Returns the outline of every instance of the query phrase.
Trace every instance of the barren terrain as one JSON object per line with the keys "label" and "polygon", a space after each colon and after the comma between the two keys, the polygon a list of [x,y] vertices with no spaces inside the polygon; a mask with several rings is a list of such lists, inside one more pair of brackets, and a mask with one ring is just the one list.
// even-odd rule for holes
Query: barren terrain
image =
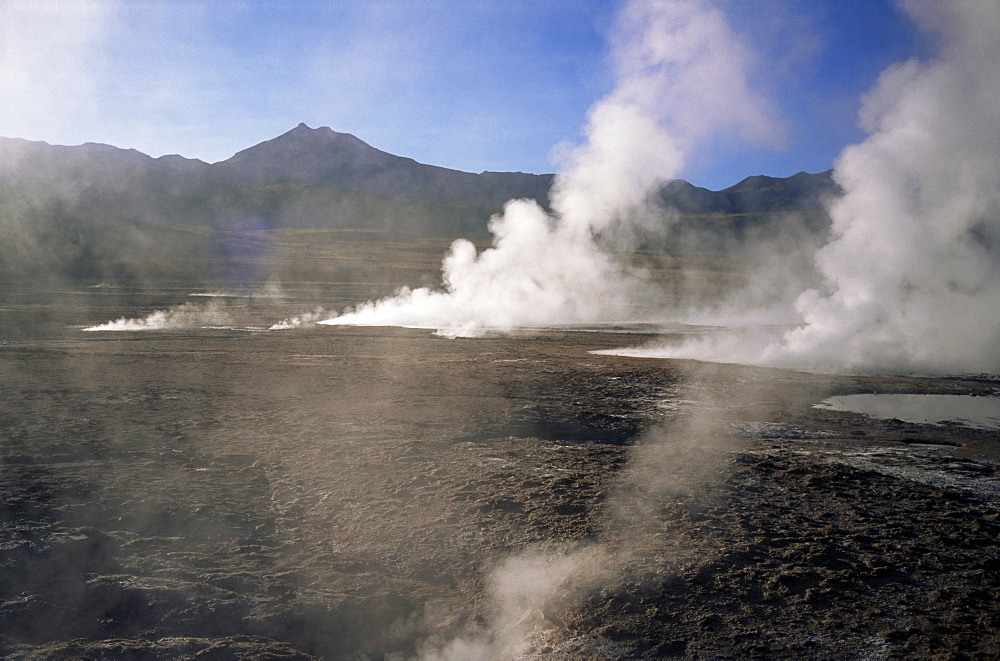
{"label": "barren terrain", "polygon": [[1000,432],[886,421],[812,407],[829,395],[874,392],[994,394],[997,380],[844,377],[691,362],[633,359],[587,353],[635,342],[634,334],[554,331],[451,341],[421,330],[329,327],[273,332],[229,328],[83,334],[77,325],[114,319],[109,310],[61,301],[42,314],[23,301],[6,306],[0,373],[4,402],[0,415],[0,655],[17,659],[106,658],[550,658],[995,658],[1000,648]]}

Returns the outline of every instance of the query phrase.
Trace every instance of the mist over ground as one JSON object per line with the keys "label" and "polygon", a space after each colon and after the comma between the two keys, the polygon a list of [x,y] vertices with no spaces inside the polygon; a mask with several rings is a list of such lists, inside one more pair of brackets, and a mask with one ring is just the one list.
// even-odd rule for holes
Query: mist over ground
{"label": "mist over ground", "polygon": [[675,350],[647,354],[755,363],[832,371],[995,372],[1000,364],[1000,281],[996,249],[1000,228],[1000,132],[990,128],[1000,119],[995,99],[1000,89],[1000,75],[995,56],[1000,50],[1000,12],[990,3],[909,3],[903,5],[918,26],[934,37],[940,51],[928,62],[909,60],[884,71],[876,87],[864,98],[859,117],[869,136],[863,143],[846,148],[836,163],[834,177],[845,193],[831,201],[832,240],[815,253],[815,261],[824,279],[821,286],[803,291],[794,302],[803,323],[775,339],[750,335],[708,340]]}
{"label": "mist over ground", "polygon": [[[859,116],[869,138],[844,150],[833,173],[842,194],[827,199],[833,227],[828,241],[812,253],[818,236],[773,236],[764,245],[771,259],[754,262],[749,286],[722,301],[684,302],[650,287],[642,272],[614,262],[606,241],[635,248],[654,188],[682,172],[685,157],[708,136],[727,135],[735,139],[780,140],[775,110],[746,81],[748,55],[729,29],[722,12],[708,3],[633,3],[621,15],[614,42],[617,88],[591,109],[586,144],[569,153],[553,187],[551,215],[528,201],[513,201],[490,224],[493,246],[478,253],[469,242],[457,241],[445,259],[442,274],[444,290],[418,289],[357,308],[323,323],[433,326],[450,335],[473,334],[483,330],[567,324],[704,319],[726,320],[728,326],[791,324],[789,330],[743,329],[670,348],[638,348],[632,355],[694,358],[832,371],[915,371],[933,373],[995,371],[1000,365],[1000,316],[996,247],[1000,224],[997,176],[1000,141],[995,100],[1000,76],[995,66],[1000,18],[991,3],[903,3],[911,18],[938,43],[938,53],[928,62],[913,60],[889,67],[862,101]],[[659,232],[670,233],[669,213],[659,212]]]}
{"label": "mist over ground", "polygon": [[722,13],[699,3],[632,3],[620,14],[612,42],[616,81],[615,90],[591,108],[586,129],[587,143],[567,152],[550,194],[553,211],[550,215],[532,200],[513,200],[490,223],[493,246],[479,253],[469,241],[455,241],[442,266],[443,290],[417,289],[361,307],[323,323],[432,326],[452,335],[475,334],[491,329],[621,321],[645,321],[648,313],[635,311],[639,301],[657,301],[659,295],[635,270],[617,262],[601,245],[602,233],[620,244],[625,237],[612,228],[644,214],[653,216],[659,232],[669,231],[670,211],[657,210],[650,197],[656,188],[682,172],[685,155],[709,135],[719,133],[756,141],[779,140],[779,129],[745,79],[745,58]]}
{"label": "mist over ground", "polygon": [[926,657],[948,649],[992,659],[1000,647],[998,431],[946,416],[929,424],[834,409],[829,398],[882,393],[997,399],[1000,220],[997,60],[1000,11],[988,3],[903,3],[907,13],[940,47],[933,59],[893,65],[860,104],[868,139],[843,151],[832,174],[749,178],[725,191],[705,191],[679,179],[690,156],[719,139],[779,147],[786,137],[779,107],[753,85],[756,61],[719,3],[683,0],[625,3],[610,35],[615,87],[590,110],[584,144],[565,150],[559,174],[459,173],[386,154],[350,135],[303,125],[214,165],[93,145],[72,149],[5,139],[0,224],[12,240],[1,247],[0,372],[10,406],[1,411],[0,655],[23,659],[199,656],[419,660],[495,659]]}
{"label": "mist over ground", "polygon": [[[390,325],[432,327],[449,336],[475,336],[491,331],[530,327],[715,318],[730,328],[670,347],[600,352],[619,355],[690,358],[833,372],[995,372],[1000,366],[1000,288],[994,238],[1000,226],[997,176],[1000,132],[993,129],[984,141],[979,134],[996,120],[998,72],[983,59],[1000,52],[1000,10],[986,4],[905,4],[912,20],[938,40],[939,54],[927,63],[912,61],[889,68],[863,102],[860,115],[869,139],[842,152],[833,175],[842,193],[827,200],[833,223],[828,241],[822,246],[796,236],[771,237],[771,261],[754,263],[749,286],[718,300],[679,306],[635,270],[614,261],[606,237],[625,243],[636,235],[616,228],[637,225],[650,213],[650,191],[682,172],[685,156],[707,136],[722,132],[739,139],[780,140],[773,109],[750,89],[744,66],[748,59],[720,11],[707,3],[630,3],[620,18],[614,42],[617,79],[615,90],[590,110],[586,144],[569,153],[552,189],[552,213],[527,200],[512,201],[491,222],[492,246],[480,252],[469,241],[454,242],[442,265],[443,290],[422,288],[363,305],[321,323],[331,325]],[[542,609],[562,585],[587,586],[589,570],[622,563],[607,559],[641,543],[640,528],[598,539],[582,553],[548,560],[528,554],[512,558],[494,575],[498,604],[506,604],[511,590],[521,597],[495,621],[497,628],[449,643],[430,658],[491,658],[516,655],[531,645],[525,634],[510,633],[516,613]],[[684,455],[678,436],[696,436],[689,448],[703,455],[708,446],[699,434],[672,429],[670,444],[640,443],[621,493],[629,494],[621,505],[609,500],[611,511],[642,509],[643,491],[659,495],[685,482],[674,475],[682,465],[711,473],[712,460]],[[542,567],[529,597],[515,586]],[[817,274],[800,259],[811,246]],[[652,518],[647,512],[631,519],[642,526]],[[693,483],[702,487],[710,480],[695,473]]]}

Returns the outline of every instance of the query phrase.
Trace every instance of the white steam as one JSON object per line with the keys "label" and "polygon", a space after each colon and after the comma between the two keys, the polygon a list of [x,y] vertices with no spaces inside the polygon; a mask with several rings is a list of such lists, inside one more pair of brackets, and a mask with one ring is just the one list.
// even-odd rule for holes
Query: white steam
{"label": "white steam", "polygon": [[[731,468],[732,455],[747,446],[747,436],[726,423],[735,412],[743,409],[729,398],[740,395],[729,389],[725,402],[696,380],[672,393],[671,399],[676,405],[669,422],[651,429],[635,442],[628,461],[605,486],[605,499],[596,518],[593,537],[576,547],[554,550],[530,549],[502,560],[488,575],[488,625],[472,627],[452,639],[431,635],[417,644],[419,661],[455,661],[530,658],[546,655],[542,650],[569,646],[576,653],[555,658],[591,658],[580,653],[577,644],[590,645],[600,638],[574,624],[575,614],[584,601],[600,591],[614,592],[653,568],[662,574],[702,552],[700,542],[673,532],[663,505],[671,502],[691,514],[706,511],[725,490],[724,482]],[[601,656],[619,658],[615,652],[608,651]]]}
{"label": "white steam", "polygon": [[929,62],[908,61],[885,70],[874,89],[863,99],[860,118],[869,138],[844,150],[836,163],[835,178],[846,194],[831,205],[833,239],[816,253],[816,263],[825,280],[823,288],[804,290],[794,302],[803,324],[775,338],[752,334],[707,338],[674,350],[643,352],[650,355],[755,363],[828,371],[918,371],[923,372],[996,371],[1000,366],[1000,103],[1000,6],[992,2],[905,2],[903,6],[919,27],[939,40],[939,55]]}
{"label": "white steam", "polygon": [[329,312],[319,306],[313,311],[287,318],[270,326],[268,330],[284,330],[300,328],[312,328],[320,321],[329,317]]}
{"label": "white steam", "polygon": [[761,141],[779,140],[781,134],[746,81],[746,54],[721,13],[700,0],[634,2],[626,6],[617,24],[613,42],[616,78],[615,90],[591,109],[586,130],[587,143],[569,153],[552,192],[553,215],[529,199],[512,201],[489,224],[494,237],[492,247],[479,253],[470,241],[455,241],[443,263],[443,290],[405,289],[390,298],[365,304],[322,323],[432,327],[452,335],[472,335],[489,329],[633,320],[638,317],[637,303],[651,296],[647,285],[599,248],[595,235],[612,228],[640,205],[657,185],[680,174],[686,154],[710,134],[722,132],[739,138]]}
{"label": "white steam", "polygon": [[[700,1],[650,2],[629,3],[620,18],[614,43],[618,83],[614,91],[590,110],[586,144],[570,152],[552,193],[554,214],[548,215],[532,200],[509,201],[502,216],[492,218],[493,247],[478,254],[471,242],[455,241],[443,264],[444,292],[427,289],[403,290],[397,296],[361,306],[348,313],[320,323],[423,326],[458,335],[478,333],[487,329],[619,321],[635,313],[634,302],[646,293],[643,283],[602,251],[594,237],[624,221],[659,184],[681,172],[686,154],[711,132],[728,131],[735,136],[757,140],[773,140],[779,135],[745,81],[745,54],[721,13]],[[547,633],[563,629],[558,615],[594,586],[613,584],[620,561],[632,551],[613,540],[563,555],[526,552],[507,559],[490,576],[492,612],[489,625],[448,640],[426,639],[418,651],[423,661],[514,658],[543,647]],[[634,541],[638,532],[631,521],[618,525],[615,533]],[[657,480],[670,479],[667,462],[661,462]],[[645,476],[638,476],[644,494]]]}
{"label": "white steam", "polygon": [[137,319],[122,318],[103,324],[85,328],[84,331],[130,331],[175,330],[221,326],[232,323],[231,316],[223,305],[215,301],[204,304],[188,303],[163,310],[157,310],[143,318]]}
{"label": "white steam", "polygon": [[556,611],[572,604],[574,597],[578,598],[595,585],[606,584],[612,577],[611,563],[599,547],[591,547],[564,554],[548,554],[531,551],[505,560],[491,573],[489,587],[492,608],[490,626],[469,631],[464,635],[449,639],[426,638],[418,644],[419,661],[485,661],[491,659],[515,659],[545,646],[545,639],[561,628],[562,624]]}

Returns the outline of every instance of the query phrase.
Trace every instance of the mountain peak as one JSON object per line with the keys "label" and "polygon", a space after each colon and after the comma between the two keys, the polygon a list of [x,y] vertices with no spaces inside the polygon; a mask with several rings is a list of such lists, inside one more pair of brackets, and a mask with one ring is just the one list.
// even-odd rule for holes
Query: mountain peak
{"label": "mountain peak", "polygon": [[313,128],[301,121],[297,126],[283,134],[285,136],[308,136],[312,137],[319,136],[326,136],[347,135],[349,134],[342,134],[332,130],[330,127],[324,126]]}
{"label": "mountain peak", "polygon": [[403,159],[381,151],[350,134],[337,132],[328,127],[312,128],[300,122],[296,127],[274,138],[238,152],[220,165],[252,185],[267,185],[273,183],[337,184],[343,185],[347,179],[369,176],[384,171]]}
{"label": "mountain peak", "polygon": [[776,178],[765,175],[752,175],[745,178],[736,184],[723,190],[724,192],[739,193],[764,189],[780,180]]}
{"label": "mountain peak", "polygon": [[362,153],[370,153],[386,154],[351,134],[338,132],[326,126],[312,128],[304,123],[299,123],[296,127],[283,134],[237,153],[236,156],[250,152],[258,152],[266,146],[274,147],[279,146],[283,149],[314,153],[322,151],[327,152],[353,153],[355,156]]}

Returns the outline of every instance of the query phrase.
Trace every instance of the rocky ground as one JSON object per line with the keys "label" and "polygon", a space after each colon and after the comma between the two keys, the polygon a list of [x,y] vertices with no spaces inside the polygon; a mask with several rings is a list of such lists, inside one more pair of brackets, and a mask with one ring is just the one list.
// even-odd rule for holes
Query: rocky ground
{"label": "rocky ground", "polygon": [[449,341],[420,330],[327,328],[264,332],[225,329],[105,334],[72,333],[46,341],[20,335],[0,347],[0,478],[0,654],[11,659],[326,658],[334,659],[611,658],[996,658],[1000,650],[1000,432],[904,423],[812,408],[827,396],[866,392],[995,394],[996,380],[841,377],[734,366],[591,355],[588,351],[622,346],[637,338],[620,334],[551,332]]}

